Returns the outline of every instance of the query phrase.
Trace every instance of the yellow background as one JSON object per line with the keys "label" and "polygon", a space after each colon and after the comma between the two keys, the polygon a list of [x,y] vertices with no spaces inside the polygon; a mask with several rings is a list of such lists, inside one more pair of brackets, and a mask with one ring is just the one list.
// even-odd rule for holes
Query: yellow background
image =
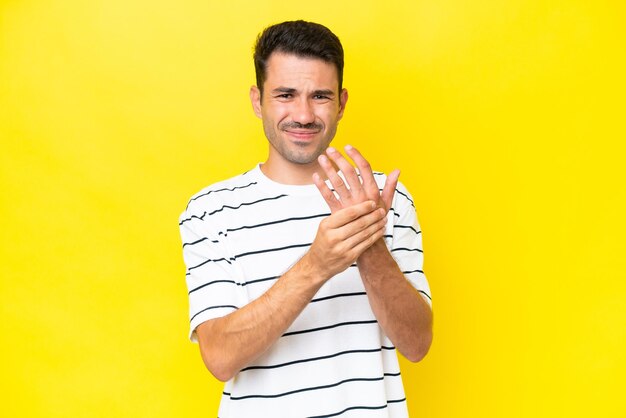
{"label": "yellow background", "polygon": [[379,170],[403,169],[401,179],[413,193],[424,233],[427,274],[434,294],[435,338],[430,354],[421,364],[402,363],[410,411],[413,417],[624,417],[626,377],[625,148],[626,13],[622,1],[487,0],[304,2],[284,1],[8,0],[0,1],[0,215],[1,229],[0,408],[4,417],[172,417],[215,416],[221,385],[205,371],[195,346],[187,341],[187,303],[177,218],[190,195],[209,183],[243,172],[266,157],[267,147],[259,121],[252,114],[246,92],[254,80],[251,50],[256,34],[268,24],[299,17],[324,23],[339,35],[346,50],[345,84],[351,97],[335,143],[357,145]]}

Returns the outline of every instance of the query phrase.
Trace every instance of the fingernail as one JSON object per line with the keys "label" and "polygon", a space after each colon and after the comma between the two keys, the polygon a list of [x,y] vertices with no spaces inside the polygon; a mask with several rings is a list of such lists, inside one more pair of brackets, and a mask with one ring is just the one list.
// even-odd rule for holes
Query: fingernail
{"label": "fingernail", "polygon": [[352,146],[348,144],[347,146],[346,144],[345,148],[344,146],[345,150],[352,150],[353,148]]}
{"label": "fingernail", "polygon": [[328,147],[327,150],[327,152],[334,153],[332,152],[336,152],[336,149],[332,147]]}

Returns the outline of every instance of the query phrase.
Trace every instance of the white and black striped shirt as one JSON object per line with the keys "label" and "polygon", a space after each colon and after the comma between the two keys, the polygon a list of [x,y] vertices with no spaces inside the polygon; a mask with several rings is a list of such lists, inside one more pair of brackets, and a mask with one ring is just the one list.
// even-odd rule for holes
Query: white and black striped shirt
{"label": "white and black striped shirt", "polygon": [[[358,270],[355,264],[325,283],[309,304],[272,348],[226,383],[219,411],[220,418],[251,417],[407,417],[407,408],[395,348],[379,326],[369,304]],[[195,341],[195,329],[202,322],[231,313],[260,296],[307,251],[313,241],[320,221],[331,213],[315,185],[286,185],[273,182],[257,167],[237,177],[210,186],[193,196],[179,220],[182,238],[190,307],[190,338]],[[412,198],[402,184],[398,183],[384,239],[407,280],[430,302],[430,290],[422,269],[423,259],[421,234]],[[380,189],[384,183],[385,175],[374,173]]]}

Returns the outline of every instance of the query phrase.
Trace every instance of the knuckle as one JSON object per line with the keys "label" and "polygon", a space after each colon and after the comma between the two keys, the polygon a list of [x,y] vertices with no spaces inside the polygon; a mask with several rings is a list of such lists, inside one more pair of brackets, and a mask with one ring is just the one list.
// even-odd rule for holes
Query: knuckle
{"label": "knuckle", "polygon": [[347,214],[348,214],[350,218],[355,218],[360,215],[360,212],[359,207],[355,206],[349,206],[347,209]]}
{"label": "knuckle", "polygon": [[337,242],[335,246],[335,251],[336,249],[337,254],[341,255],[345,254],[346,250],[346,246],[345,243],[341,242]]}
{"label": "knuckle", "polygon": [[346,263],[351,263],[352,260],[356,259],[358,255],[355,249],[353,248],[348,250],[343,254],[345,255]]}
{"label": "knuckle", "polygon": [[374,224],[372,224],[368,230],[368,235],[371,237],[373,235],[377,234],[380,230],[380,226],[376,223]]}

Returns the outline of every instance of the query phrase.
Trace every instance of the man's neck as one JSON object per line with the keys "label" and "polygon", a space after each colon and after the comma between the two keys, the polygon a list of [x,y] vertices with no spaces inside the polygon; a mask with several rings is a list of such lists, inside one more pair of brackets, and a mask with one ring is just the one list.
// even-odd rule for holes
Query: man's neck
{"label": "man's neck", "polygon": [[326,178],[324,172],[316,161],[309,164],[296,164],[290,163],[276,164],[268,159],[265,163],[261,164],[260,168],[264,175],[270,179],[278,183],[292,185],[306,185],[313,184],[312,175],[317,172],[322,178]]}

